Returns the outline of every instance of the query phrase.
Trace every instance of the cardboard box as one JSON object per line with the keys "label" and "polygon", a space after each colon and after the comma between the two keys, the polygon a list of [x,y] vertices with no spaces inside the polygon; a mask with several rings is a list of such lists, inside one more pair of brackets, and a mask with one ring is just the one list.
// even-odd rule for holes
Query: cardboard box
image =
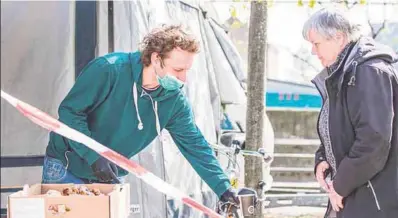
{"label": "cardboard box", "polygon": [[[46,195],[47,191],[54,190],[62,192],[63,189],[74,186],[74,184],[36,184],[29,187],[25,186],[24,190],[9,195],[8,200],[8,218],[127,218],[130,210],[130,189],[129,184],[84,184],[82,185],[88,188],[97,188],[105,195],[101,196],[86,196],[82,195],[64,196],[50,196]],[[57,212],[53,212],[55,207]]]}

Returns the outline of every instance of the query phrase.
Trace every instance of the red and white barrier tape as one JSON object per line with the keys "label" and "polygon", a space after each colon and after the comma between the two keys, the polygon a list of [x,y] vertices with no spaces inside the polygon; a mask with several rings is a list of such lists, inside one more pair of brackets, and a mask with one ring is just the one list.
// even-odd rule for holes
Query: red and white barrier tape
{"label": "red and white barrier tape", "polygon": [[7,101],[21,112],[25,116],[38,125],[50,131],[54,131],[56,133],[75,141],[83,144],[124,169],[132,173],[143,181],[157,190],[169,196],[181,201],[192,208],[198,209],[212,218],[221,218],[223,217],[211,209],[201,204],[188,196],[176,188],[167,183],[138,164],[131,160],[130,160],[96,141],[80,132],[71,128],[40,110],[24,102],[17,99],[1,90],[1,97]]}

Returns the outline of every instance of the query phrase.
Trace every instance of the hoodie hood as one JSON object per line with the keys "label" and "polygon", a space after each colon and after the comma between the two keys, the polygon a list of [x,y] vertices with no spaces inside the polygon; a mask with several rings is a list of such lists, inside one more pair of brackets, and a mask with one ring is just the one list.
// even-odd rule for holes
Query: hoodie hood
{"label": "hoodie hood", "polygon": [[[141,59],[141,52],[138,51],[130,54],[131,67],[133,76],[134,84],[136,84],[136,88],[138,93],[142,96],[143,96],[145,92],[142,88],[142,79],[143,65]],[[167,90],[160,86],[159,88],[155,90],[150,93],[148,93],[154,102],[155,101],[162,101],[176,95],[180,93],[182,88],[175,90],[169,91],[171,90]]]}
{"label": "hoodie hood", "polygon": [[373,39],[369,37],[361,37],[357,42],[350,53],[344,66],[344,72],[349,72],[355,65],[355,61],[359,65],[369,60],[374,59],[380,59],[388,63],[392,64],[398,61],[398,55],[389,47],[385,45],[378,43]]}
{"label": "hoodie hood", "polygon": [[378,59],[386,62],[390,64],[396,63],[398,60],[398,56],[391,48],[387,46],[374,41],[374,39],[369,37],[361,37],[357,42],[350,53],[344,65],[343,74],[339,77],[338,90],[338,94],[341,89],[346,73],[351,73],[351,76],[348,85],[355,86],[356,75],[357,71],[357,66],[362,64],[373,59]]}

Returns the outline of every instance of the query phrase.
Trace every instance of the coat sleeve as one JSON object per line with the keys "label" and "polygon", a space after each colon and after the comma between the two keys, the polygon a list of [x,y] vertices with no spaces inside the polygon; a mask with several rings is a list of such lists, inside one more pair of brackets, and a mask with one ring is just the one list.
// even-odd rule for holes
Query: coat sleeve
{"label": "coat sleeve", "polygon": [[182,105],[179,105],[173,117],[166,126],[166,127],[177,146],[183,155],[189,162],[199,175],[219,197],[231,186],[229,180],[222,169],[212,149],[203,136],[201,132],[195,124],[193,114],[190,106],[184,96]]}
{"label": "coat sleeve", "polygon": [[314,174],[316,174],[316,169],[319,163],[323,162],[321,161],[326,161],[325,148],[323,144],[321,144],[318,148],[316,152],[315,153],[315,161],[314,170]]}
{"label": "coat sleeve", "polygon": [[393,91],[392,76],[389,74],[369,65],[358,66],[355,85],[347,87],[347,103],[351,121],[355,132],[355,140],[348,154],[343,158],[338,167],[336,175],[333,182],[334,187],[337,193],[344,197],[348,195],[357,188],[363,185],[383,169],[388,158],[389,152],[391,145],[393,118],[394,114],[393,109]]}

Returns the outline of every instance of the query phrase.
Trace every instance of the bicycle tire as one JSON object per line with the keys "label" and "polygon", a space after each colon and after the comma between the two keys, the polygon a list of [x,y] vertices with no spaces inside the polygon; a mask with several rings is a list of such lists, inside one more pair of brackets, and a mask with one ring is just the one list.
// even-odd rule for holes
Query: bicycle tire
{"label": "bicycle tire", "polygon": [[240,216],[237,211],[233,211],[232,214],[232,218],[240,218]]}

